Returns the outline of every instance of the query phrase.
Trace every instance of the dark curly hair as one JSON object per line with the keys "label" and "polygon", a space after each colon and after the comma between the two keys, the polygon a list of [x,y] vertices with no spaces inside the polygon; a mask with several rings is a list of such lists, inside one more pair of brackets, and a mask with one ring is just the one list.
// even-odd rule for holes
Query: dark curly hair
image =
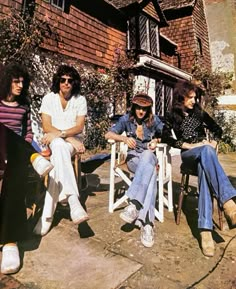
{"label": "dark curly hair", "polygon": [[20,64],[13,62],[15,63],[10,63],[6,65],[1,67],[0,80],[0,99],[2,100],[6,100],[9,95],[11,94],[11,89],[12,81],[15,77],[17,79],[21,77],[24,79],[23,82],[23,88],[20,95],[15,97],[17,98],[15,99],[19,104],[23,105],[27,104],[28,106],[30,102],[29,92],[28,91],[30,83],[30,77],[28,72],[26,68]]}
{"label": "dark curly hair", "polygon": [[69,97],[70,99],[74,94],[75,98],[80,93],[80,89],[81,79],[79,74],[75,68],[71,66],[67,65],[60,65],[56,73],[54,74],[51,89],[51,91],[55,93],[59,93],[60,89],[60,78],[64,75],[70,76],[73,80],[71,94]]}
{"label": "dark curly hair", "polygon": [[173,98],[173,102],[171,111],[176,123],[176,125],[182,122],[184,115],[185,108],[184,107],[184,101],[185,97],[189,94],[190,91],[194,91],[196,94],[196,102],[194,105],[192,112],[196,113],[200,115],[201,115],[202,111],[200,104],[199,97],[200,99],[200,93],[198,87],[193,83],[189,81],[183,80],[179,80],[176,84],[174,89]]}

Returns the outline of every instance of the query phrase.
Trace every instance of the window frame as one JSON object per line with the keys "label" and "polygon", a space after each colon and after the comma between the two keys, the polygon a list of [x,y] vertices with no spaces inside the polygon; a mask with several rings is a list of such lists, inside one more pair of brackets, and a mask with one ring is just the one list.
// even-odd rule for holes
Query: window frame
{"label": "window frame", "polygon": [[[50,0],[50,4],[55,7],[63,11],[65,10],[65,0]],[[62,1],[62,6],[58,5],[59,3],[57,2]],[[58,3],[53,3],[56,2]]]}
{"label": "window frame", "polygon": [[[160,49],[159,28],[158,23],[146,15],[142,13],[137,16],[132,17],[132,18],[127,21],[127,50],[139,50],[143,52],[145,52],[158,58],[160,57]],[[135,34],[135,41],[134,41],[132,37],[132,42],[136,42],[135,43],[135,47],[131,47],[131,36],[131,34],[133,38]],[[141,35],[141,31],[145,31],[145,34]],[[151,28],[154,32],[155,33],[151,33]],[[155,40],[155,44],[153,39],[152,38],[153,36]],[[131,29],[135,29],[132,32]]]}

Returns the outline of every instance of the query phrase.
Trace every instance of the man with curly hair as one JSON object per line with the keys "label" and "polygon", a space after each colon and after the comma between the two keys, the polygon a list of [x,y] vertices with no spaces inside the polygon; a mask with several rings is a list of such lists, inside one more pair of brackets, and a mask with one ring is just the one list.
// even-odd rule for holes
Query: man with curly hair
{"label": "man with curly hair", "polygon": [[31,160],[34,169],[35,169],[41,177],[48,173],[52,168],[51,163],[37,153],[31,145],[33,134],[32,136],[28,91],[30,80],[28,72],[23,66],[16,63],[11,63],[1,68],[0,87],[0,167],[2,174],[2,185],[0,197],[0,243],[2,247],[1,273],[6,274],[11,274],[17,272],[20,267],[20,260],[17,242],[27,239],[27,221],[25,200],[27,191],[28,168]]}
{"label": "man with curly hair", "polygon": [[53,77],[51,92],[44,96],[40,110],[44,135],[42,142],[50,147],[51,151],[51,163],[55,166],[49,175],[49,183],[45,198],[45,202],[42,215],[34,230],[35,234],[43,235],[47,234],[51,226],[56,206],[58,202],[68,202],[70,209],[70,215],[73,222],[77,224],[88,220],[88,215],[82,206],[79,200],[79,193],[71,161],[71,156],[76,153],[84,153],[85,149],[82,140],[82,133],[84,129],[85,119],[87,112],[87,103],[85,97],[80,94],[80,75],[74,67],[66,65],[61,65]]}

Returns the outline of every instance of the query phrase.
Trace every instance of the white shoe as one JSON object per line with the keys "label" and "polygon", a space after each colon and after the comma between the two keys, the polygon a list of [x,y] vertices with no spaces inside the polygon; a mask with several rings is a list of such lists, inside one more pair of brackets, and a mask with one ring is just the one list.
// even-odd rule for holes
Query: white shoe
{"label": "white shoe", "polygon": [[141,229],[141,240],[142,244],[146,247],[152,247],[154,243],[154,234],[153,227],[150,225],[148,224],[144,226]]}
{"label": "white shoe", "polygon": [[20,260],[18,246],[16,245],[5,245],[2,250],[2,256],[1,269],[1,273],[4,274],[11,274],[15,273],[19,270],[20,266]]}
{"label": "white shoe", "polygon": [[70,214],[71,216],[71,218],[74,224],[79,224],[83,222],[88,220],[89,218],[89,217],[85,210],[80,208],[75,209],[71,210]]}
{"label": "white shoe", "polygon": [[51,227],[52,223],[52,218],[47,218],[46,220],[41,217],[40,218],[37,223],[33,231],[33,233],[37,235],[44,236],[48,233]]}
{"label": "white shoe", "polygon": [[128,223],[132,223],[138,218],[139,212],[138,210],[137,210],[135,205],[131,203],[131,204],[126,207],[120,214],[120,218],[126,222]]}
{"label": "white shoe", "polygon": [[79,197],[75,195],[71,195],[70,197],[69,195],[68,201],[70,209],[70,215],[72,220],[74,224],[78,224],[83,222],[89,219],[89,217],[87,213],[82,206],[78,198]]}
{"label": "white shoe", "polygon": [[53,166],[49,161],[39,154],[37,153],[36,153],[32,155],[30,160],[31,160],[32,165],[34,169],[39,175],[39,176],[43,177],[47,175],[53,168]]}

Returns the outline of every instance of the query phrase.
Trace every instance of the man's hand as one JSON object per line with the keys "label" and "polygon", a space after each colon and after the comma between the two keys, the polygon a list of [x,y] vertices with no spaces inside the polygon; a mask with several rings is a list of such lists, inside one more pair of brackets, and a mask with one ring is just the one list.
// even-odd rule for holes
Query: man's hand
{"label": "man's hand", "polygon": [[60,135],[60,131],[56,131],[58,132],[53,132],[45,133],[41,141],[43,143],[41,144],[49,145],[53,140],[54,139],[59,137]]}
{"label": "man's hand", "polygon": [[152,139],[148,144],[148,149],[152,150],[150,151],[155,151],[155,150],[157,146],[157,144],[161,142],[161,139],[159,138],[154,138],[156,139]]}
{"label": "man's hand", "polygon": [[135,149],[136,145],[136,140],[134,138],[130,137],[125,137],[124,143],[125,142],[128,146],[129,148],[134,149]]}
{"label": "man's hand", "polygon": [[72,144],[72,145],[78,154],[79,153],[83,153],[85,152],[85,148],[83,143],[77,139],[73,137],[68,137],[64,140],[66,141]]}

